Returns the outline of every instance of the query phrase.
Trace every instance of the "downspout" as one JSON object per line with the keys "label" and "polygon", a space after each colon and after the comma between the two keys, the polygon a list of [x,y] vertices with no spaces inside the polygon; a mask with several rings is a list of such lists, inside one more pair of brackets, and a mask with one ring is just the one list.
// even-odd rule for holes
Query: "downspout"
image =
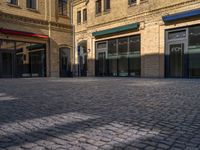
{"label": "downspout", "polygon": [[76,65],[74,64],[76,64],[75,60],[75,56],[76,52],[75,53],[76,49],[76,48],[75,44],[76,46],[75,41],[75,27],[73,23],[73,1],[71,1],[71,17],[70,15],[71,21],[72,30],[73,38],[73,69],[72,73],[73,71],[73,76],[75,76]]}
{"label": "downspout", "polygon": [[51,78],[51,21],[52,17],[51,8],[51,0],[48,1],[49,0],[47,0],[48,2],[50,4],[48,5],[49,7],[48,11],[49,10],[48,24],[48,28],[49,32],[48,31],[49,40],[48,38],[49,51],[48,55],[49,59],[49,63],[48,61],[49,65],[49,75]]}

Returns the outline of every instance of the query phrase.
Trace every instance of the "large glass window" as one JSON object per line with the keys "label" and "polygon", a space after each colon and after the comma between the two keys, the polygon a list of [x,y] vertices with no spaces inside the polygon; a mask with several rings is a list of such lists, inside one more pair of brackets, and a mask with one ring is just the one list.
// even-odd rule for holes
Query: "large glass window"
{"label": "large glass window", "polygon": [[127,38],[122,38],[118,39],[118,59],[119,57],[118,62],[118,66],[119,76],[128,76],[128,38],[126,37]]}
{"label": "large glass window", "polygon": [[[36,43],[21,42],[15,41],[0,40],[0,76],[3,77],[42,77],[46,76],[46,44]],[[4,69],[6,68],[7,70]]]}
{"label": "large glass window", "polygon": [[37,7],[37,0],[29,0],[25,1],[27,2],[27,8],[36,9]]}
{"label": "large glass window", "polygon": [[126,55],[128,51],[128,38],[122,38],[118,39],[118,53],[121,54],[125,54]]}
{"label": "large glass window", "polygon": [[59,15],[61,15],[67,16],[67,0],[60,0],[58,1]]}
{"label": "large glass window", "polygon": [[131,36],[129,39],[129,58],[130,76],[140,76],[141,69],[140,65],[141,67],[141,63],[140,48],[141,50],[140,41],[140,35],[135,35],[137,36]]}
{"label": "large glass window", "polygon": [[189,73],[190,77],[200,77],[200,26],[193,26],[195,27],[190,27],[189,30]]}
{"label": "large glass window", "polygon": [[109,40],[108,43],[108,54],[111,55],[116,55],[117,53],[117,43],[116,39],[112,40]]}
{"label": "large glass window", "polygon": [[[108,40],[104,42],[98,42],[96,51],[97,55],[96,56],[97,62],[99,61],[98,58],[98,53],[103,52],[107,53],[106,54],[106,67],[104,66],[98,66],[101,64],[97,63],[96,68],[97,71],[99,67],[104,67],[108,73],[108,74],[105,75],[114,76],[123,76],[121,77],[128,76],[140,76],[141,69],[141,65],[140,44],[140,35],[136,35],[134,36],[126,37],[115,39]],[[100,76],[102,76],[97,72],[95,73]]]}
{"label": "large glass window", "polygon": [[117,76],[117,56],[118,58],[117,53],[117,43],[116,39],[112,40],[109,40],[108,43],[108,54],[109,70],[109,75],[112,76]]}

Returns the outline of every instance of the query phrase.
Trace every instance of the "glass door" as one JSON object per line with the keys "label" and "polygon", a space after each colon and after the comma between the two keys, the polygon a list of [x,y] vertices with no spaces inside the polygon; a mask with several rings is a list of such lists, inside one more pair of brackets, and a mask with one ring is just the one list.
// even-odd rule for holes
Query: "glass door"
{"label": "glass door", "polygon": [[185,64],[184,66],[186,60],[185,57],[186,57],[185,52],[185,46],[186,46],[185,42],[177,42],[173,43],[170,43],[168,46],[169,56],[168,61],[169,61],[168,63],[169,77],[182,78],[184,77],[185,68]]}
{"label": "glass door", "polygon": [[97,53],[98,65],[98,75],[101,76],[106,76],[106,52],[99,52]]}

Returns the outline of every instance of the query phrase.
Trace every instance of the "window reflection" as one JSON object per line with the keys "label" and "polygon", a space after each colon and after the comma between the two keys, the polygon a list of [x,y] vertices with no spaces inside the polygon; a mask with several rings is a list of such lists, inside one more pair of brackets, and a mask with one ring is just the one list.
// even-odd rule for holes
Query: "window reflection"
{"label": "window reflection", "polygon": [[[0,65],[0,76],[3,77],[42,77],[46,76],[46,46],[45,44],[24,42],[14,41],[0,40]],[[8,71],[2,68],[7,68],[13,71]],[[9,55],[5,55],[11,57],[4,57],[6,52]],[[1,58],[5,58],[6,59],[1,59]]]}
{"label": "window reflection", "polygon": [[[109,40],[106,42],[105,41],[102,45],[102,42],[97,43],[96,56],[97,57],[96,70],[100,70],[98,69],[104,66],[98,66],[101,65],[97,62],[99,62],[98,54],[102,51],[107,52],[107,54],[106,59],[108,63],[106,64],[108,69],[108,75],[111,76],[140,76],[141,69],[141,65],[140,44],[140,35],[136,35],[134,36],[126,37],[122,38]],[[96,72],[97,76],[102,76],[97,72]]]}
{"label": "window reflection", "polygon": [[190,27],[189,30],[189,73],[190,77],[200,77],[200,62],[199,64],[200,56],[200,26],[196,26],[194,27]]}

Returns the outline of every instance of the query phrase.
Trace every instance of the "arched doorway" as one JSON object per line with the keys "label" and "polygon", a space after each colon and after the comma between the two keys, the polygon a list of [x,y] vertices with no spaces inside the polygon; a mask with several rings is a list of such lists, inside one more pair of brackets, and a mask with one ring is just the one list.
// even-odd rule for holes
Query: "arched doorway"
{"label": "arched doorway", "polygon": [[63,47],[59,49],[59,61],[60,65],[59,63],[60,67],[60,77],[68,77],[72,76],[71,68],[70,53],[70,48],[66,47]]}
{"label": "arched doorway", "polygon": [[78,59],[79,63],[78,68],[78,76],[82,76],[83,77],[87,76],[87,42],[88,41],[85,40],[81,41],[78,45]]}

